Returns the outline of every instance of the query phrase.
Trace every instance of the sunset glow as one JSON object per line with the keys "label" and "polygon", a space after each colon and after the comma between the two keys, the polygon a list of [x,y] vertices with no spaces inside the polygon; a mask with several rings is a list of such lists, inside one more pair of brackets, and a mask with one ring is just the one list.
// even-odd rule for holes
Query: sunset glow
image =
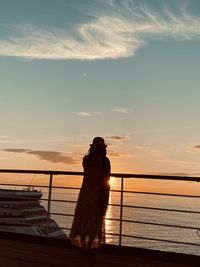
{"label": "sunset glow", "polygon": [[111,175],[109,183],[111,187],[112,188],[119,187],[120,181],[121,180],[115,177],[112,177]]}

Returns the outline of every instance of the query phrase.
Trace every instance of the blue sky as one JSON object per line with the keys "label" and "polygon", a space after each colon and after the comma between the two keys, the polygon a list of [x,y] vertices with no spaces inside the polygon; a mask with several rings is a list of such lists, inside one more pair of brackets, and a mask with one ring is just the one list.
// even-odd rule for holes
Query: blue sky
{"label": "blue sky", "polygon": [[113,172],[179,173],[196,174],[200,173],[200,149],[199,102],[200,96],[199,83],[200,55],[199,51],[200,39],[200,2],[191,0],[187,1],[150,1],[81,0],[66,1],[60,0],[22,1],[0,0],[0,92],[1,96],[0,115],[1,119],[0,142],[1,146],[0,159],[2,168],[25,168],[71,170],[81,170],[81,158],[87,151],[94,136],[103,136],[108,144],[108,154],[111,160]]}

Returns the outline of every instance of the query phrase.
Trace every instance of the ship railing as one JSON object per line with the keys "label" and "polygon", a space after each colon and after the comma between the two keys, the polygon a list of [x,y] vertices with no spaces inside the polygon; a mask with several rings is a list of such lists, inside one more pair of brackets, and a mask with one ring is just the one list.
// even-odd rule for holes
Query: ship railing
{"label": "ship railing", "polygon": [[[158,212],[170,212],[178,214],[180,213],[193,215],[196,214],[200,214],[200,210],[177,209],[171,208],[146,206],[140,205],[128,205],[124,203],[124,195],[127,194],[131,195],[134,194],[152,196],[186,198],[200,199],[200,195],[165,193],[141,191],[125,190],[124,185],[124,181],[127,179],[147,179],[164,181],[193,182],[200,182],[200,177],[181,176],[163,175],[134,174],[133,174],[117,173],[112,173],[111,176],[115,179],[120,179],[120,189],[111,189],[111,192],[120,194],[119,200],[120,199],[119,203],[110,203],[109,207],[117,207],[120,209],[118,218],[106,217],[105,220],[119,223],[118,232],[105,232],[106,236],[114,236],[118,238],[117,244],[121,247],[123,238],[143,240],[157,242],[164,242],[179,245],[193,246],[200,247],[200,238],[198,242],[186,242],[175,240],[171,240],[163,238],[149,237],[128,234],[124,233],[123,224],[128,223],[148,225],[154,226],[192,230],[197,231],[197,234],[200,235],[200,230],[195,226],[191,226],[176,224],[163,223],[140,220],[126,219],[124,212],[125,209],[133,209],[150,210]],[[48,236],[49,231],[50,219],[51,216],[73,217],[74,213],[68,213],[52,212],[51,209],[52,202],[77,204],[75,200],[70,200],[56,199],[52,198],[52,189],[73,190],[80,190],[80,187],[64,186],[54,186],[53,183],[54,179],[59,175],[66,176],[83,176],[83,172],[62,171],[40,170],[27,170],[5,169],[0,169],[0,173],[25,174],[39,174],[48,176],[48,184],[46,185],[30,184],[34,188],[38,188],[36,187],[47,189],[48,193],[48,198],[42,198],[42,201],[47,202],[46,236]],[[0,186],[17,187],[29,187],[29,184],[0,183]],[[61,227],[62,230],[70,231],[70,227]]]}

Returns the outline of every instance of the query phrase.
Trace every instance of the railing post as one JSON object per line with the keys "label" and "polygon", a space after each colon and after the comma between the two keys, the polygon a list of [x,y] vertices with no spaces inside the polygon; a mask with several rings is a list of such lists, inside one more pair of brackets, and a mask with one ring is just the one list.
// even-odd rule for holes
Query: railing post
{"label": "railing post", "polygon": [[119,246],[121,246],[122,238],[122,233],[123,217],[123,199],[124,183],[124,177],[121,177],[121,187],[120,194],[121,192],[120,197],[120,218],[119,233]]}
{"label": "railing post", "polygon": [[51,203],[52,187],[53,178],[53,174],[52,173],[50,174],[49,183],[48,198],[47,214],[46,230],[46,234],[48,237],[49,230],[50,214]]}

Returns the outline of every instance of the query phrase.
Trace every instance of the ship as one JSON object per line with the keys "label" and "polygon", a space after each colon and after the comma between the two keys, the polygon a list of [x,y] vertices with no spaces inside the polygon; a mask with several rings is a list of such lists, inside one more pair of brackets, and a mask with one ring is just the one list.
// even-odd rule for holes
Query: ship
{"label": "ship", "polygon": [[19,189],[0,189],[0,231],[11,232],[22,234],[41,236],[45,236],[57,238],[67,238],[67,237],[63,230],[59,226],[56,221],[49,217],[47,211],[44,206],[41,205],[42,192],[37,190],[33,188],[28,188],[17,190]]}

